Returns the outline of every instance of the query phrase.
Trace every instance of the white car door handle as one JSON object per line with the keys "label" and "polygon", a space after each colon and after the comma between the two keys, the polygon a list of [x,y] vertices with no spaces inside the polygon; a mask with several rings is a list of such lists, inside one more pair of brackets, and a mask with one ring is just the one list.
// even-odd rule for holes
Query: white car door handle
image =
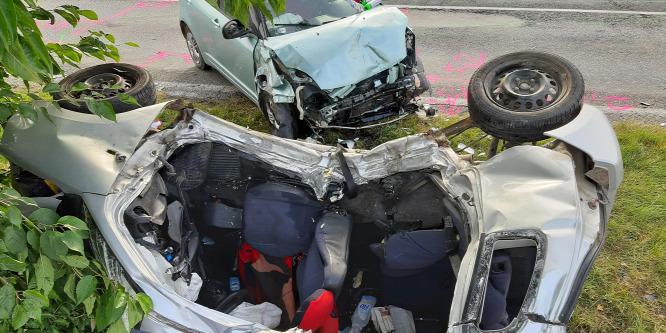
{"label": "white car door handle", "polygon": [[187,4],[191,4],[192,2],[192,0],[187,0]]}
{"label": "white car door handle", "polygon": [[212,19],[213,25],[217,28],[221,27],[220,26],[220,24],[218,20],[219,19]]}

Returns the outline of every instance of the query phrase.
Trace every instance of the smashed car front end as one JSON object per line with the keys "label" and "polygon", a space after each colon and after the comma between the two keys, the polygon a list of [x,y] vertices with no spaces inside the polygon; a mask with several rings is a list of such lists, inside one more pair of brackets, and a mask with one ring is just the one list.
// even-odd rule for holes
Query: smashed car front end
{"label": "smashed car front end", "polygon": [[256,80],[258,88],[271,94],[275,103],[295,103],[301,119],[307,119],[311,126],[321,128],[370,122],[416,110],[412,99],[425,91],[425,75],[418,69],[414,34],[407,26],[407,17],[396,8],[380,7],[362,13],[296,32],[272,37],[259,41],[255,50]]}

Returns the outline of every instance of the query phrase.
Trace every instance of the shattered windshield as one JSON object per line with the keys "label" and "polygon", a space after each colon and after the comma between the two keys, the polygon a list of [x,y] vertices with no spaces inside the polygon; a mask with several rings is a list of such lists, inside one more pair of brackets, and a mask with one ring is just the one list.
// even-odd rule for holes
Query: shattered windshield
{"label": "shattered windshield", "polygon": [[278,16],[274,16],[273,22],[267,21],[270,36],[282,35],[306,29],[313,26],[317,26],[331,22],[359,13],[359,11],[354,6],[355,0],[286,0],[285,7],[285,12]]}

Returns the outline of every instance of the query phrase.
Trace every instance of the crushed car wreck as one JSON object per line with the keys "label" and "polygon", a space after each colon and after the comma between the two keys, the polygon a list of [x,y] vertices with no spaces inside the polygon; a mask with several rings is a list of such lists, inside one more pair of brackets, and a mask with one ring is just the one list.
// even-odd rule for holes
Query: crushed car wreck
{"label": "crushed car wreck", "polygon": [[392,117],[390,123],[417,109],[412,100],[430,87],[416,53],[414,34],[407,26],[407,17],[396,8],[380,6],[368,11],[360,12],[344,0],[317,2],[286,1],[286,12],[269,21],[257,10],[250,13],[250,21],[247,28],[224,12],[223,1],[217,10],[203,0],[181,2],[181,28],[194,62],[199,68],[214,67],[258,105],[268,120],[273,134],[288,138],[305,137],[312,129],[358,127],[362,124]]}
{"label": "crushed car wreck", "polygon": [[[619,149],[611,127],[601,112],[587,104],[572,122],[545,134],[558,139],[546,147],[516,145],[484,163],[476,164],[460,159],[441,137],[432,133],[405,137],[379,146],[369,151],[349,150],[282,139],[242,128],[197,110],[183,110],[183,120],[170,129],[148,136],[134,151],[148,125],[166,105],[162,103],[118,115],[118,124],[91,130],[98,117],[66,110],[51,114],[56,125],[43,121],[33,124],[17,116],[10,120],[2,140],[2,154],[32,172],[51,181],[67,192],[81,196],[107,244],[135,287],[152,296],[156,308],[143,321],[141,329],[154,332],[268,331],[266,327],[226,314],[243,302],[270,300],[284,311],[279,329],[294,327],[309,329],[298,310],[329,293],[328,303],[336,308],[336,325],[349,327],[351,314],[362,295],[374,295],[381,305],[394,305],[412,311],[418,332],[443,331],[459,332],[492,329],[536,331],[564,331],[586,275],[605,237],[605,225],[622,172]],[[267,292],[265,271],[255,265],[260,259],[272,264],[286,282],[292,292],[290,302]],[[596,169],[607,170],[605,181],[594,181],[585,174]],[[80,137],[86,130],[87,144],[54,138]],[[120,159],[108,152],[110,148],[127,159]]]}

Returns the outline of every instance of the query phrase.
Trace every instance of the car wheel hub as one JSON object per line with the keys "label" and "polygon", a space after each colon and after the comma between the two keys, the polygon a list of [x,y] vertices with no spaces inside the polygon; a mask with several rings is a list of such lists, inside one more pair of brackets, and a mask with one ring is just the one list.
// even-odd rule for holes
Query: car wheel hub
{"label": "car wheel hub", "polygon": [[543,108],[551,104],[561,95],[562,89],[562,83],[557,81],[552,75],[541,70],[537,69],[519,69],[500,73],[496,76],[491,87],[490,96],[495,103],[503,107],[513,111],[535,111]]}
{"label": "car wheel hub", "polygon": [[102,99],[114,96],[120,93],[124,93],[133,87],[133,82],[117,74],[111,73],[105,73],[101,74],[95,75],[82,82],[90,87],[84,90],[70,93],[76,98],[80,98],[84,95],[97,99]]}
{"label": "car wheel hub", "polygon": [[197,44],[195,39],[194,39],[193,35],[189,34],[188,36],[187,43],[188,48],[193,61],[196,63],[199,63],[201,58],[198,49],[198,44]]}

